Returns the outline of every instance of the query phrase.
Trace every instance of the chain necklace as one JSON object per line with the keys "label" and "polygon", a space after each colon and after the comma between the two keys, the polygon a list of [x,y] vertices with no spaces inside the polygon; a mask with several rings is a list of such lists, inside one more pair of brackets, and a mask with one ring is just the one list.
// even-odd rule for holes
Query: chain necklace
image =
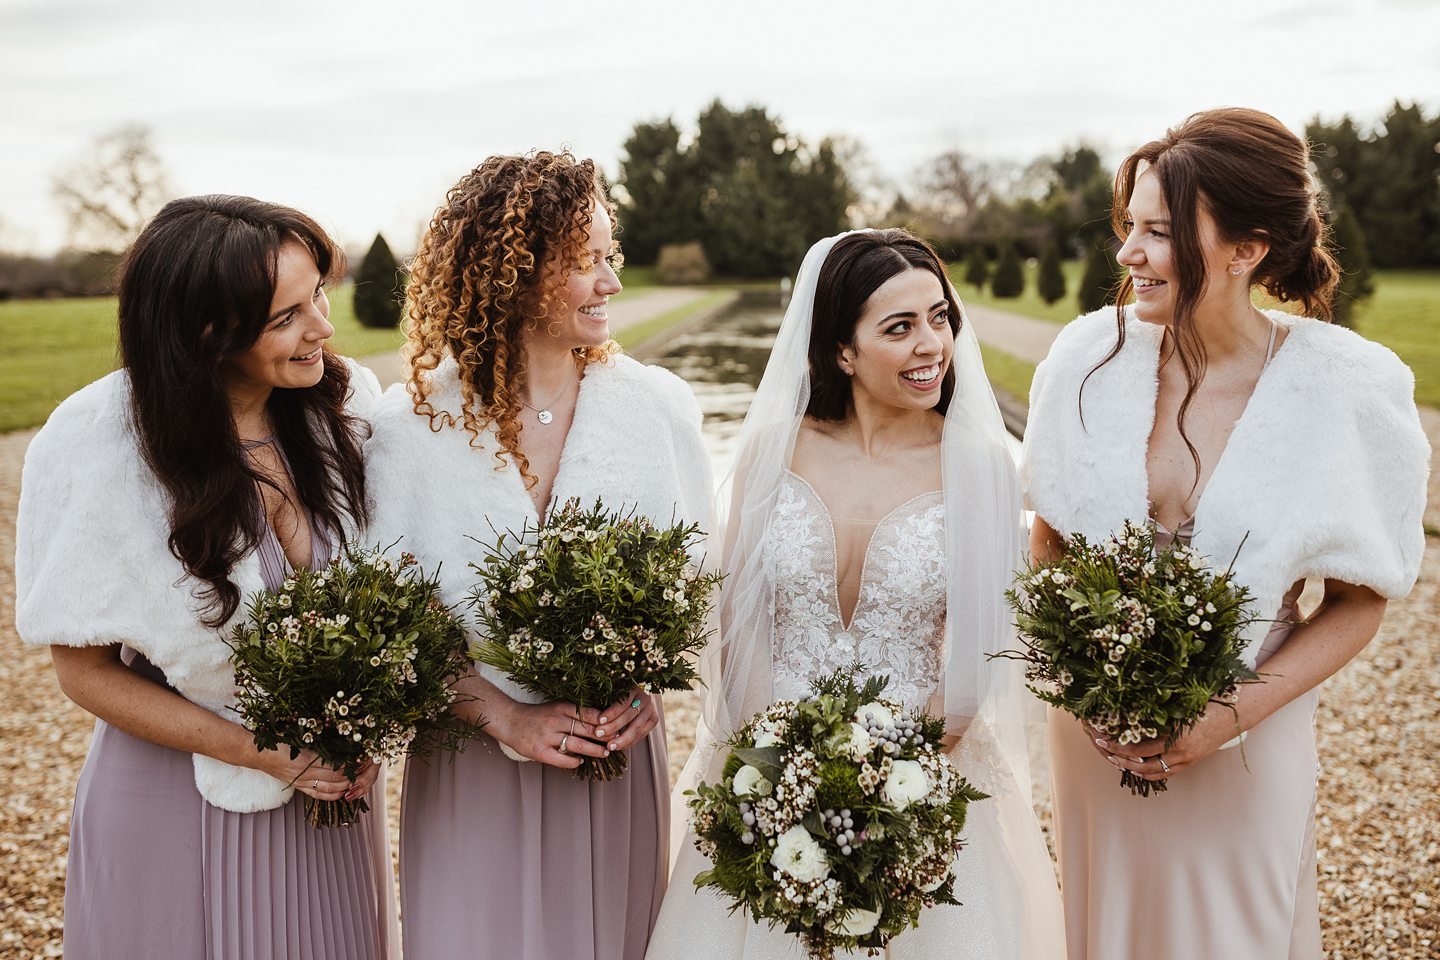
{"label": "chain necklace", "polygon": [[573,382],[573,376],[550,401],[539,408],[522,399],[522,405],[534,411],[540,424],[547,425],[553,421],[554,417],[551,407],[567,392]]}

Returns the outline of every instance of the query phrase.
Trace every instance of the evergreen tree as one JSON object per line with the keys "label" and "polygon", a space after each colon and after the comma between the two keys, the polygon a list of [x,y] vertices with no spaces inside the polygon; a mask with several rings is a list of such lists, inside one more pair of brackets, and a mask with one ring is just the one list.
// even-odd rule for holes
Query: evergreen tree
{"label": "evergreen tree", "polygon": [[1046,304],[1052,304],[1063,298],[1066,292],[1066,280],[1062,267],[1059,247],[1053,241],[1046,244],[1040,259],[1037,283],[1037,291]]}
{"label": "evergreen tree", "polygon": [[1090,313],[1112,302],[1119,269],[1108,247],[1097,245],[1091,246],[1077,294],[1078,305],[1081,313]]}
{"label": "evergreen tree", "polygon": [[696,135],[683,143],[679,128],[671,121],[637,125],[626,142],[618,179],[625,250],[630,263],[654,263],[662,246],[700,241],[717,274],[736,276],[776,276],[793,271],[814,238],[836,233],[845,227],[856,192],[844,168],[843,152],[828,140],[812,147],[784,130],[777,118],[758,106],[732,111],[717,100],[699,114]]}
{"label": "evergreen tree", "polygon": [[378,233],[356,272],[353,306],[355,317],[363,326],[374,328],[394,328],[399,326],[405,293],[405,278],[383,236]]}
{"label": "evergreen tree", "polygon": [[1346,206],[1352,211],[1377,267],[1440,266],[1440,165],[1440,155],[1435,146],[1440,140],[1440,116],[1427,117],[1417,105],[1404,106],[1398,100],[1374,130],[1364,132],[1348,115],[1336,124],[1310,123],[1305,136],[1315,144],[1313,156],[1317,174],[1336,207]]}
{"label": "evergreen tree", "polygon": [[1047,162],[1049,184],[1042,206],[1043,215],[1049,226],[1049,232],[1061,250],[1062,256],[1089,249],[1092,244],[1107,242],[1111,235],[1109,216],[1112,199],[1112,178],[1095,148],[1082,143]]}
{"label": "evergreen tree", "polygon": [[1335,296],[1334,309],[1334,321],[1348,327],[1354,327],[1354,308],[1362,301],[1372,296],[1375,290],[1374,273],[1364,235],[1354,214],[1348,206],[1340,205],[1332,217],[1332,244],[1342,271],[1342,277]]}
{"label": "evergreen tree", "polygon": [[1025,284],[1022,264],[1018,253],[1013,243],[1006,242],[1003,246],[991,283],[992,294],[998,298],[1017,298],[1023,293]]}
{"label": "evergreen tree", "polygon": [[988,260],[981,245],[977,243],[971,246],[970,252],[965,261],[965,269],[964,278],[966,282],[974,286],[977,291],[981,291],[989,278],[990,269]]}

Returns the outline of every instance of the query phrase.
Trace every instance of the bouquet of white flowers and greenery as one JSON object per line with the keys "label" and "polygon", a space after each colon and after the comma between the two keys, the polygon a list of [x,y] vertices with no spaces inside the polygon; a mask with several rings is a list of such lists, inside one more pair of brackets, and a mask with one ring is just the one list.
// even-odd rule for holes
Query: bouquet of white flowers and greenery
{"label": "bouquet of white flowers and greenery", "polygon": [[[298,569],[279,589],[255,594],[246,620],[229,639],[237,684],[237,710],[260,750],[289,746],[292,758],[306,748],[353,779],[366,762],[419,754],[433,747],[457,748],[478,729],[452,713],[452,682],[469,672],[463,626],[439,599],[436,579],[421,573],[412,554],[402,554],[398,562],[379,551],[347,546],[337,560],[321,570]],[[306,815],[312,826],[349,826],[369,807],[365,799],[322,801],[306,796]]]}
{"label": "bouquet of white flowers and greenery", "polygon": [[[500,534],[483,564],[474,566],[481,579],[472,592],[485,638],[472,646],[472,657],[509,675],[516,683],[548,700],[562,700],[603,710],[638,686],[650,693],[688,689],[697,678],[693,658],[705,645],[711,596],[722,575],[702,573],[688,553],[705,536],[697,524],[657,527],[641,515],[608,511],[599,500],[587,510],[573,499],[556,508],[537,526]],[[575,776],[608,781],[623,774],[628,763],[624,751],[601,758],[585,757]]]}
{"label": "bouquet of white flowers and greenery", "polygon": [[940,750],[944,723],[922,714],[907,716],[901,703],[881,698],[887,676],[857,681],[857,666],[814,681],[810,700],[780,700],[750,720],[728,741],[731,747],[719,783],[698,785],[689,801],[698,848],[714,865],[693,880],[698,887],[714,887],[757,921],[765,920],[801,937],[810,958],[832,958],[836,949],[883,948],[893,936],[918,923],[922,909],[937,904],[956,904],[951,867],[960,845],[968,804],[987,796],[970,786]]}
{"label": "bouquet of white flowers and greenery", "polygon": [[[1258,677],[1242,660],[1244,630],[1253,620],[1247,587],[1236,582],[1230,569],[1217,570],[1185,544],[1156,551],[1153,525],[1126,524],[1119,532],[1094,545],[1078,534],[1070,538],[1060,559],[1028,568],[1008,594],[1024,649],[997,655],[1023,661],[1030,690],[1044,701],[1069,712],[1106,736],[1127,744],[1164,735],[1171,744],[1198,721],[1211,702],[1232,703],[1239,684]],[[1167,788],[1164,780],[1148,781],[1126,770],[1120,782],[1142,797]]]}

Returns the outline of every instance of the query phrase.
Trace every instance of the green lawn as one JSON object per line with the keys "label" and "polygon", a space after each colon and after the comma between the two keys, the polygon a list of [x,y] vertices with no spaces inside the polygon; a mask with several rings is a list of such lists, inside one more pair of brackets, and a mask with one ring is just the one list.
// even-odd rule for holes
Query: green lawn
{"label": "green lawn", "polygon": [[981,350],[987,376],[994,386],[1005,391],[1022,404],[1028,404],[1031,383],[1035,367],[1026,361],[1011,354],[990,346],[981,344]]}
{"label": "green lawn", "polygon": [[1079,261],[1068,261],[1061,264],[1066,277],[1067,295],[1052,305],[1045,304],[1036,291],[1038,266],[1030,264],[1024,265],[1025,287],[1021,297],[1010,299],[995,298],[991,293],[988,285],[980,291],[964,281],[964,264],[960,262],[949,265],[950,276],[962,301],[1011,311],[1057,323],[1065,323],[1075,318],[1079,312],[1076,302],[1076,292],[1084,265]]}
{"label": "green lawn", "polygon": [[[101,298],[13,301],[0,303],[0,340],[6,347],[0,358],[0,433],[41,424],[61,399],[116,367],[115,297]],[[404,340],[398,330],[374,330],[361,327],[353,317],[351,287],[347,284],[331,292],[331,321],[337,330],[332,344],[339,352],[356,357],[396,348]]]}
{"label": "green lawn", "polygon": [[1393,349],[1414,371],[1416,378],[1416,401],[1426,405],[1440,407],[1440,271],[1379,271],[1377,278],[1377,289],[1373,298],[1356,309],[1356,331]]}
{"label": "green lawn", "polygon": [[[1440,270],[1382,270],[1376,274],[1377,293],[1356,311],[1356,331],[1394,350],[1414,371],[1416,378],[1416,401],[1424,405],[1440,407]],[[963,300],[1058,323],[1066,323],[1077,315],[1072,294],[1082,266],[1077,261],[1064,265],[1071,295],[1054,305],[1045,305],[1035,292],[1034,270],[1027,266],[1026,291],[1020,298],[996,300],[988,291],[978,294],[973,287],[963,283],[963,264],[952,264],[950,270]],[[1011,357],[1015,364],[1024,363]],[[991,375],[1001,382],[992,369]],[[987,352],[987,368],[991,357]]]}

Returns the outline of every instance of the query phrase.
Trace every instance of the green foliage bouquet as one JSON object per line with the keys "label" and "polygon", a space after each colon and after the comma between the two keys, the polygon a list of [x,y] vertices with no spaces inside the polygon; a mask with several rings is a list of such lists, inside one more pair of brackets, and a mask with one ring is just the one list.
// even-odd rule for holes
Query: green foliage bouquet
{"label": "green foliage bouquet", "polygon": [[[565,700],[584,707],[606,708],[638,686],[651,693],[688,689],[698,677],[691,657],[705,645],[711,596],[722,576],[702,573],[691,561],[688,550],[704,537],[697,523],[659,528],[640,515],[607,511],[599,500],[588,510],[573,499],[553,510],[539,525],[501,534],[482,565],[473,565],[481,578],[470,596],[478,611],[485,638],[471,648],[474,659],[504,671],[518,684],[548,700]],[[575,776],[605,781],[622,776],[629,762],[622,751],[603,758],[585,757]]]}
{"label": "green foliage bouquet", "polygon": [[[353,779],[365,762],[419,754],[434,746],[456,748],[477,730],[449,710],[455,696],[450,684],[468,672],[464,628],[438,597],[437,578],[421,573],[413,556],[405,552],[397,562],[380,551],[350,546],[326,569],[296,571],[277,592],[261,591],[252,599],[246,621],[235,629],[229,642],[236,674],[238,711],[260,750],[288,745],[292,758],[306,748]],[[306,815],[312,826],[349,826],[369,807],[365,799],[322,801],[306,796]]]}
{"label": "green foliage bouquet", "polygon": [[987,797],[967,783],[939,749],[944,723],[926,715],[906,716],[900,703],[880,697],[889,678],[873,677],[860,684],[854,667],[814,681],[810,700],[780,700],[750,720],[728,741],[732,748],[717,784],[699,784],[690,801],[697,846],[714,866],[695,878],[696,887],[714,887],[757,921],[765,920],[801,937],[811,959],[832,958],[836,949],[883,948],[894,935],[918,923],[921,909],[938,903],[955,904],[951,871],[970,802]]}
{"label": "green foliage bouquet", "polygon": [[[1074,715],[1124,745],[1163,735],[1170,744],[1199,720],[1211,702],[1233,703],[1238,684],[1258,677],[1242,660],[1244,629],[1256,619],[1250,611],[1248,588],[1236,582],[1230,569],[1215,571],[1204,558],[1182,543],[1157,551],[1153,526],[1128,523],[1117,533],[1094,545],[1078,534],[1069,539],[1063,555],[1053,563],[1032,565],[1008,594],[1024,650],[998,654],[1024,662],[1029,689],[1046,702]],[[1142,796],[1167,789],[1165,780],[1148,781],[1125,770],[1121,784]]]}

